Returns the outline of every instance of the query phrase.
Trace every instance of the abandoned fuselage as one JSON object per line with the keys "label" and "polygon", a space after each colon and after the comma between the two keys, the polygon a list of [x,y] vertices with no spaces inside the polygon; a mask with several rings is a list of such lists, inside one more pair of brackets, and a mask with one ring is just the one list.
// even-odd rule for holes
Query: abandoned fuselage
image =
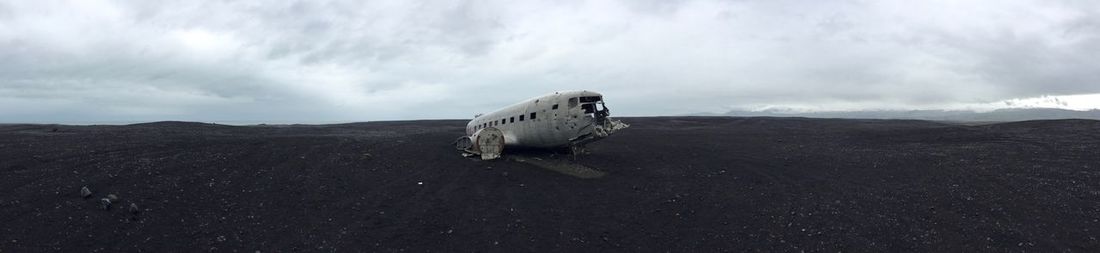
{"label": "abandoned fuselage", "polygon": [[580,152],[586,144],[606,137],[617,130],[628,127],[627,124],[609,118],[609,110],[605,107],[602,95],[591,91],[560,91],[554,93],[532,98],[492,112],[475,116],[466,126],[466,136],[460,137],[455,143],[457,149],[473,154],[479,155],[484,159],[494,159],[499,157],[504,147],[524,147],[547,148],[569,147],[575,153]]}

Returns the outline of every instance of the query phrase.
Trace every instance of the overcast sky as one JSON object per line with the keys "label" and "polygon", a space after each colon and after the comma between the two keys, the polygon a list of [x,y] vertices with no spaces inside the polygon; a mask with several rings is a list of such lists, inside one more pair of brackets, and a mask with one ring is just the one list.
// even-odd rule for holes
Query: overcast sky
{"label": "overcast sky", "polygon": [[0,1],[0,122],[117,122],[163,120],[285,122],[320,122],[442,118],[466,118],[555,90],[584,89],[602,92],[613,115],[668,115],[748,109],[785,108],[804,110],[913,109],[987,109],[1040,105],[1084,110],[1100,106],[1100,1],[662,1],[359,1],[63,1],[35,0],[31,1]]}

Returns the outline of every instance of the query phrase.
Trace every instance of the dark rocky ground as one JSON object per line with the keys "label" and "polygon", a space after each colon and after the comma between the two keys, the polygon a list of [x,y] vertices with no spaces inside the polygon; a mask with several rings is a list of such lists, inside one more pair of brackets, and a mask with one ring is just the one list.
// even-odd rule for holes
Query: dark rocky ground
{"label": "dark rocky ground", "polygon": [[[632,127],[596,144],[578,162],[608,173],[600,179],[579,179],[511,160],[479,161],[461,157],[448,143],[463,132],[464,121],[381,122],[312,126],[231,126],[174,122],[113,126],[1,125],[0,139],[0,252],[79,251],[396,251],[888,251],[1099,251],[1100,243],[1100,121],[1075,120],[1037,121],[967,126],[918,121],[779,118],[624,118]],[[100,210],[95,200],[116,193],[122,200],[109,210]],[[89,186],[94,198],[80,198],[80,187]],[[142,211],[134,217],[125,209],[133,202]]]}

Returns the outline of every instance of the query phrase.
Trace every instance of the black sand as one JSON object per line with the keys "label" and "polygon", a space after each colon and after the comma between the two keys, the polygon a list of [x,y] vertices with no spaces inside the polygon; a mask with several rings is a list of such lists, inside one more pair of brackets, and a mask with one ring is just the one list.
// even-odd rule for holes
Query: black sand
{"label": "black sand", "polygon": [[[687,118],[624,118],[632,127],[594,145],[577,162],[608,173],[599,179],[580,179],[515,161],[479,161],[461,157],[448,143],[461,134],[464,121],[384,122],[313,126],[231,126],[174,122],[112,126],[1,125],[0,136],[0,252],[233,251],[649,251],[1042,251],[1097,252],[1100,242],[1100,121],[1074,120],[1018,122],[976,126],[952,125],[921,121],[776,118]],[[96,200],[112,193],[122,198],[111,210],[100,210]],[[82,185],[92,189],[92,199],[78,196]],[[142,211],[135,217],[127,209],[132,202]]]}

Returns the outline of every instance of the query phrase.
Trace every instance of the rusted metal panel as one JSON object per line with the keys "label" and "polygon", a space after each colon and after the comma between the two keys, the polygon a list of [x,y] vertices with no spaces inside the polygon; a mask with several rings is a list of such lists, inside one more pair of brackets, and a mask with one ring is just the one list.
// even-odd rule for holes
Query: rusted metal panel
{"label": "rusted metal panel", "polygon": [[472,139],[477,140],[474,143],[474,148],[481,156],[481,160],[492,160],[500,157],[503,151],[505,139],[502,131],[494,127],[483,129],[475,133]]}

